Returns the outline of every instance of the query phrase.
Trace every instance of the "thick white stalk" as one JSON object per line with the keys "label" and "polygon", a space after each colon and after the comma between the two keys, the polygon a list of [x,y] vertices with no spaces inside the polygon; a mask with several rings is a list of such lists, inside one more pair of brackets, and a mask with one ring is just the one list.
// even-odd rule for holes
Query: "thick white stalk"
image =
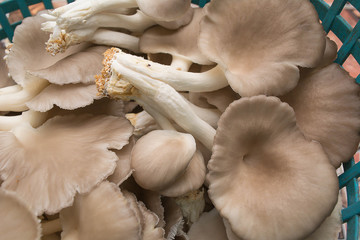
{"label": "thick white stalk", "polygon": [[159,80],[172,86],[175,90],[180,91],[205,92],[218,90],[227,86],[228,86],[228,83],[224,73],[219,66],[217,66],[205,72],[201,73],[184,72],[175,69],[175,68],[150,61],[143,58],[122,52],[120,52],[115,55],[115,61],[127,68],[139,73],[146,75],[154,79]]}
{"label": "thick white stalk", "polygon": [[0,89],[0,95],[5,94],[9,94],[18,92],[22,90],[22,87],[19,85],[12,85],[14,86],[9,86],[1,88]]}
{"label": "thick white stalk", "polygon": [[47,112],[37,112],[30,110],[25,112],[24,111],[21,115],[13,116],[0,116],[0,131],[10,131],[14,128],[24,123],[30,123],[31,126],[35,128],[39,126],[46,121],[47,117]]}
{"label": "thick white stalk", "polygon": [[109,30],[105,29],[98,29],[89,41],[94,43],[96,44],[112,46],[118,47],[130,50],[131,51],[137,53],[139,52],[139,38],[131,35],[119,32]]}
{"label": "thick white stalk", "polygon": [[47,86],[49,85],[48,81],[44,79],[39,79],[37,78],[33,80],[29,80],[28,82],[20,91],[18,87],[14,88],[16,89],[12,89],[8,92],[2,93],[0,95],[0,111],[19,111],[17,112],[28,110],[26,103],[34,97],[40,92]]}
{"label": "thick white stalk", "polygon": [[182,71],[183,71],[187,72],[192,64],[193,64],[193,62],[185,58],[180,56],[172,55],[172,61],[170,65],[172,67],[177,70]]}
{"label": "thick white stalk", "polygon": [[121,28],[126,29],[132,32],[142,32],[146,29],[156,24],[153,20],[140,11],[138,10],[135,14],[131,15],[126,15],[114,13],[99,13],[92,16],[88,19],[81,22],[82,23],[71,25],[65,30],[70,34],[72,30],[90,28],[98,27],[109,28]]}
{"label": "thick white stalk", "polygon": [[[106,90],[109,96],[116,98],[122,97],[118,88],[117,89],[117,84],[119,81],[128,82],[136,88],[140,94],[152,100],[156,105],[151,106],[164,115],[168,118],[171,119],[186,131],[192,135],[201,142],[211,151],[216,130],[207,123],[198,117],[181,95],[173,88],[167,84],[160,81],[157,81],[139,73],[120,65],[117,61],[112,61],[112,76],[113,76],[107,84]],[[127,90],[125,94],[129,94]]]}

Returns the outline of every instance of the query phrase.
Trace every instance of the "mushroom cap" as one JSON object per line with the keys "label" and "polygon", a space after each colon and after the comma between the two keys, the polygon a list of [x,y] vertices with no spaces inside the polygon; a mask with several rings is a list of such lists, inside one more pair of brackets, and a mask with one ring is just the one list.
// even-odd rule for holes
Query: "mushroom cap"
{"label": "mushroom cap", "polygon": [[6,191],[0,188],[0,210],[1,214],[0,223],[0,233],[1,231],[0,240],[40,240],[41,234],[41,230],[40,223],[36,216],[32,213],[26,203],[22,200],[14,193]]}
{"label": "mushroom cap", "polygon": [[94,46],[84,49],[83,51],[75,53],[71,55],[61,59],[49,67],[37,70],[30,70],[29,72],[33,75],[47,80],[51,83],[60,85],[72,83],[80,83],[89,84],[95,82],[94,76],[101,71],[102,67],[103,54],[108,47],[102,46]]}
{"label": "mushroom cap", "polygon": [[164,0],[158,0],[154,1],[144,0],[136,0],[137,3],[141,11],[152,18],[159,21],[171,21],[175,20],[185,14],[190,7],[191,5],[191,0],[170,0],[172,1]]}
{"label": "mushroom cap", "polygon": [[307,71],[301,78],[297,87],[287,94],[281,97],[282,101],[286,102],[294,109],[297,120],[297,125],[307,138],[320,142],[331,162],[337,168],[343,162],[348,161],[356,152],[360,139],[359,133],[360,131],[360,87],[348,73],[337,64],[334,63],[323,68]]}
{"label": "mushroom cap", "polygon": [[83,107],[87,106],[93,103],[95,99],[102,98],[96,93],[98,92],[95,84],[84,84],[80,83],[76,84],[71,84],[61,85],[51,84],[48,86],[35,97],[25,104],[31,109],[35,111],[46,112],[53,108],[55,104],[56,105],[63,109],[72,110]]}
{"label": "mushroom cap", "polygon": [[122,183],[133,173],[133,169],[131,169],[131,152],[135,142],[134,138],[130,138],[129,143],[120,150],[114,150],[118,158],[117,162],[116,163],[116,167],[113,174],[108,177],[108,181],[112,182],[119,186]]}
{"label": "mushroom cap", "polygon": [[338,238],[339,233],[341,230],[342,221],[341,217],[342,203],[342,199],[340,194],[339,193],[338,201],[334,209],[329,217],[325,219],[325,220],[316,231],[306,238],[303,240],[337,240]]}
{"label": "mushroom cap", "polygon": [[198,221],[193,224],[192,225],[189,230],[188,235],[190,240],[226,240],[227,238],[225,227],[222,218],[219,214],[217,210],[215,208],[208,212],[203,212]]}
{"label": "mushroom cap", "polygon": [[26,124],[18,126],[11,132],[0,132],[0,177],[4,180],[2,188],[14,191],[29,204],[33,212],[39,215],[44,212],[51,214],[58,212],[59,210],[72,204],[76,192],[83,193],[87,192],[97,184],[109,176],[114,170],[118,159],[115,153],[108,149],[120,149],[127,144],[132,133],[132,125],[124,118],[108,116],[102,116],[82,115],[78,116],[59,116],[52,118],[36,129]]}
{"label": "mushroom cap", "polygon": [[61,53],[55,56],[50,55],[46,50],[44,44],[49,38],[50,35],[41,30],[41,23],[45,22],[44,18],[39,15],[25,18],[21,24],[15,29],[13,41],[13,45],[7,58],[7,63],[10,74],[16,83],[23,85],[25,78],[26,71],[33,71],[47,68],[64,58],[75,53],[87,48],[88,44],[82,44],[70,47],[65,53]]}
{"label": "mushroom cap", "polygon": [[197,43],[198,38],[200,29],[200,21],[204,14],[203,8],[196,8],[192,19],[190,23],[178,29],[174,30],[169,30],[160,26],[156,26],[151,28],[144,32],[140,39],[139,45],[140,51],[147,53],[167,53],[176,56],[180,56],[193,62],[201,64],[213,64],[205,55],[201,53]]}
{"label": "mushroom cap", "polygon": [[140,240],[140,220],[139,218],[131,207],[129,201],[115,184],[104,181],[97,186],[89,193],[77,195],[72,206],[64,209],[60,213],[60,217],[63,228],[62,237],[63,240],[77,239],[82,240],[88,239],[97,240]]}
{"label": "mushroom cap", "polygon": [[157,20],[156,23],[168,29],[176,29],[180,28],[180,27],[188,24],[191,20],[193,18],[194,8],[198,7],[197,5],[191,4],[191,7],[180,17],[172,21],[161,21]]}
{"label": "mushroom cap", "polygon": [[191,134],[177,132],[172,130],[154,130],[141,137],[136,143],[131,154],[131,165],[134,170],[133,176],[136,182],[142,187],[149,190],[156,191],[163,189],[170,185],[180,176],[184,173],[196,150],[196,144],[194,139]]}
{"label": "mushroom cap", "polygon": [[205,180],[206,168],[202,154],[198,149],[194,154],[191,160],[184,173],[178,178],[169,186],[158,191],[162,194],[161,195],[169,197],[177,197],[188,193],[198,189],[202,186]]}
{"label": "mushroom cap", "polygon": [[205,6],[206,13],[201,22],[200,35],[198,43],[201,51],[213,61],[219,64],[223,70],[231,87],[242,96],[250,96],[262,94],[271,95],[282,95],[295,87],[299,78],[299,71],[298,66],[305,67],[314,67],[318,65],[323,55],[325,47],[325,33],[319,21],[317,13],[313,5],[307,0],[296,1],[290,0],[213,0]]}
{"label": "mushroom cap", "polygon": [[294,112],[288,104],[281,102],[277,97],[256,96],[249,98],[242,98],[232,103],[223,114],[220,120],[215,138],[212,157],[208,164],[209,197],[222,216],[228,220],[234,233],[240,238],[251,240],[256,239],[302,239],[314,231],[331,212],[337,202],[338,190],[338,180],[334,168],[330,163],[320,144],[316,142],[307,140],[297,127]]}

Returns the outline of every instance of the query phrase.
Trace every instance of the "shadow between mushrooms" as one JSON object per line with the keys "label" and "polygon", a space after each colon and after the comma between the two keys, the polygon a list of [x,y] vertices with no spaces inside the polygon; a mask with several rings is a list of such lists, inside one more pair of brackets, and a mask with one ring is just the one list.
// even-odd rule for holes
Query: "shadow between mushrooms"
{"label": "shadow between mushrooms", "polygon": [[222,216],[229,222],[234,233],[240,238],[249,240],[268,239],[303,239],[317,228],[331,212],[337,202],[338,190],[338,180],[334,168],[330,163],[320,144],[316,142],[307,140],[297,127],[294,112],[288,104],[282,102],[276,97],[257,96],[249,98],[243,98],[232,103],[221,117],[214,142],[213,153],[212,157],[208,164],[209,197]]}
{"label": "shadow between mushrooms", "polygon": [[1,188],[14,191],[27,202],[33,212],[37,215],[44,213],[53,214],[72,204],[76,192],[83,193],[88,191],[111,174],[114,170],[118,159],[115,153],[108,149],[120,149],[127,144],[132,133],[132,125],[124,118],[108,116],[94,116],[85,114],[78,116],[59,116],[52,118],[37,128],[33,128],[26,122],[15,127],[12,132],[0,132],[0,176],[4,181]]}

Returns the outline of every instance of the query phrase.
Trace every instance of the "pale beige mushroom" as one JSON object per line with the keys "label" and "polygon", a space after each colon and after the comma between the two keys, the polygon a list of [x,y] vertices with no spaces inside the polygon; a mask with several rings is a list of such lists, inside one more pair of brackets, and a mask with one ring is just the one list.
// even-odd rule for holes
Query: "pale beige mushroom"
{"label": "pale beige mushroom", "polygon": [[222,216],[229,221],[232,231],[240,238],[249,240],[256,239],[302,239],[314,231],[329,216],[337,201],[338,191],[338,181],[335,169],[330,163],[320,144],[306,139],[297,126],[294,112],[288,104],[281,102],[277,97],[256,96],[249,98],[242,98],[232,103],[222,115],[214,142],[212,157],[208,164],[209,197]]}
{"label": "pale beige mushroom", "polygon": [[133,176],[138,184],[143,188],[154,191],[158,191],[167,187],[174,183],[176,179],[184,173],[194,154],[196,149],[195,139],[189,134],[182,133],[171,130],[154,130],[140,138],[136,143],[132,151],[131,158],[131,165],[134,170]]}
{"label": "pale beige mushroom", "polygon": [[320,142],[331,162],[337,168],[343,162],[348,161],[356,152],[360,139],[358,132],[360,131],[360,88],[353,78],[337,64],[334,63],[323,68],[304,72],[298,85],[294,90],[281,97],[282,101],[286,102],[294,109],[298,126],[307,138]]}
{"label": "pale beige mushroom", "polygon": [[316,67],[322,58],[325,47],[325,34],[314,6],[307,0],[296,1],[290,0],[245,0],[241,1],[233,0],[212,0],[205,8],[206,13],[202,20],[200,29],[199,46],[203,53],[212,61],[218,63],[223,70],[231,87],[242,96],[251,96],[260,94],[273,95],[282,95],[294,88],[299,78],[299,71],[298,66],[305,67]]}
{"label": "pale beige mushroom", "polygon": [[192,225],[189,230],[188,235],[190,240],[227,240],[227,237],[225,227],[222,218],[219,214],[217,210],[214,208],[209,212],[205,212],[200,216],[199,220]]}
{"label": "pale beige mushroom", "polygon": [[3,180],[2,188],[14,191],[29,204],[33,212],[39,215],[44,212],[52,214],[63,208],[71,205],[76,192],[83,193],[87,192],[97,184],[113,173],[118,157],[110,149],[120,149],[127,144],[132,133],[132,126],[125,118],[101,115],[95,116],[85,114],[76,116],[58,116],[50,119],[36,129],[25,122],[13,128],[11,132],[0,132],[0,143],[2,151],[0,153],[0,175]]}
{"label": "pale beige mushroom", "polygon": [[200,151],[198,149],[194,154],[190,162],[186,168],[184,173],[178,177],[175,181],[168,186],[159,190],[159,191],[163,196],[172,197],[178,197],[199,189],[203,184],[205,180],[206,168],[203,157]]}
{"label": "pale beige mushroom", "polygon": [[0,188],[0,210],[1,214],[0,223],[0,240],[40,240],[41,233],[41,229],[40,222],[27,205],[25,201],[20,198],[16,194],[12,192],[6,191]]}
{"label": "pale beige mushroom", "polygon": [[140,215],[137,215],[131,207],[129,201],[114,183],[110,183],[105,181],[96,186],[91,192],[84,194],[80,194],[75,197],[74,204],[70,207],[63,209],[60,213],[61,222],[63,227],[62,238],[64,240],[86,240],[90,239],[95,240],[140,240],[141,234]]}

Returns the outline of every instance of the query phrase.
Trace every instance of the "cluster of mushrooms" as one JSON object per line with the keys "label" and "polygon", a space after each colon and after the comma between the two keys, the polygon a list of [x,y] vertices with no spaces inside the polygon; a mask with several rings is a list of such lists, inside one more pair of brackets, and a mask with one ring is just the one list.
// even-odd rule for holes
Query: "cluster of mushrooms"
{"label": "cluster of mushrooms", "polygon": [[337,52],[336,44],[327,38],[312,4],[307,0],[212,0],[203,9],[191,4],[190,0],[79,0],[25,19],[16,29],[13,42],[4,52],[0,68],[0,240],[181,240],[291,240],[295,239],[322,240],[336,239],[341,226],[341,201],[336,170],[354,154],[360,141],[360,102],[359,87],[346,71],[333,62]]}

